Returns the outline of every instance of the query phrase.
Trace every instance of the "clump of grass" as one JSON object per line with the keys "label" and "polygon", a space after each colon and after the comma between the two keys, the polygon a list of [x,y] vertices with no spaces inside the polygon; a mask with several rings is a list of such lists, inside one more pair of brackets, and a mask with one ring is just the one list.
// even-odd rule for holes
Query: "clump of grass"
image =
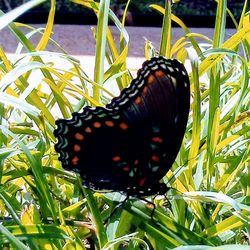
{"label": "clump of grass", "polygon": [[[173,187],[167,194],[168,201],[163,197],[157,197],[154,201],[156,205],[153,222],[150,217],[152,209],[145,202],[135,199],[131,199],[113,215],[105,226],[104,222],[122,197],[118,194],[107,194],[93,193],[83,187],[79,177],[62,169],[54,148],[55,139],[53,135],[56,117],[70,118],[72,112],[81,110],[86,104],[95,106],[104,104],[113,97],[103,86],[113,79],[121,90],[130,83],[132,77],[128,74],[126,62],[129,44],[129,37],[124,26],[124,19],[121,23],[109,8],[111,2],[103,0],[99,2],[76,0],[72,1],[93,10],[98,18],[97,30],[93,30],[96,40],[94,79],[89,78],[76,59],[69,55],[51,38],[55,9],[55,0],[51,0],[51,8],[45,30],[35,29],[26,25],[31,31],[25,36],[20,28],[24,25],[11,22],[17,15],[6,14],[1,17],[17,39],[25,52],[12,59],[0,48],[0,200],[0,246],[12,249],[84,249],[88,246],[92,249],[170,249],[188,245],[193,250],[195,245],[217,246],[235,244],[239,250],[249,243],[249,124],[249,87],[250,23],[246,0],[238,23],[228,11],[236,26],[235,34],[225,41],[227,7],[225,0],[218,1],[213,40],[201,34],[192,33],[178,17],[172,14],[170,1],[166,1],[166,6],[151,5],[152,9],[164,15],[160,48],[160,55],[174,57],[187,64],[191,83],[191,110],[185,137],[177,159],[163,181]],[[176,22],[186,34],[173,44],[171,42],[172,22]],[[108,25],[108,19],[120,30],[120,43],[116,44]],[[53,57],[67,62],[67,68],[57,68],[53,63]],[[61,53],[46,52],[47,43],[55,43]],[[146,59],[155,54],[155,48],[146,43],[145,50]],[[31,37],[35,34],[41,34],[41,39],[37,45],[31,44]],[[104,59],[108,62],[109,67],[104,71]],[[33,5],[42,1],[31,1]]]}

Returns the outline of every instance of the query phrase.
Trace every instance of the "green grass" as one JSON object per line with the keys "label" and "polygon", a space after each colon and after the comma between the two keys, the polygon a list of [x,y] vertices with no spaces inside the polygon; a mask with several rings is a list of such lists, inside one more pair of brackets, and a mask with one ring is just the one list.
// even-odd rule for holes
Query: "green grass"
{"label": "green grass", "polygon": [[[26,25],[12,22],[16,16],[43,1],[32,1],[14,13],[5,14],[1,13],[0,24],[9,28],[26,52],[22,54],[17,50],[18,59],[10,59],[0,46],[0,228],[0,246],[12,249],[85,249],[88,244],[99,249],[182,249],[181,246],[191,247],[186,249],[199,249],[194,247],[200,245],[202,249],[211,249],[216,246],[223,246],[223,249],[245,249],[249,247],[250,197],[249,151],[250,131],[250,90],[249,77],[250,55],[250,20],[246,0],[239,23],[234,20],[236,28],[234,35],[225,41],[226,26],[225,21],[226,15],[234,16],[227,10],[226,0],[218,1],[213,40],[201,34],[192,33],[178,17],[172,14],[170,4],[165,6],[151,5],[152,10],[164,15],[164,23],[160,48],[160,55],[178,59],[188,65],[191,84],[191,108],[186,132],[181,149],[171,169],[162,180],[171,187],[165,197],[159,196],[153,200],[156,206],[153,222],[150,217],[152,208],[143,201],[132,198],[105,223],[116,206],[124,198],[118,193],[106,194],[95,193],[83,187],[80,178],[73,173],[63,170],[54,149],[55,139],[53,133],[56,117],[70,118],[72,112],[81,110],[85,105],[104,106],[113,96],[103,86],[111,80],[116,82],[120,90],[129,85],[131,78],[126,66],[130,38],[124,26],[109,8],[109,0],[100,2],[77,0],[72,1],[88,8],[96,13],[98,20],[97,28],[92,30],[96,43],[94,78],[89,78],[80,65],[79,61],[69,55],[51,38],[55,9],[55,0],[51,0],[51,6],[45,30],[36,29]],[[171,45],[172,22],[176,22],[185,32],[184,36]],[[120,30],[120,44],[115,43],[108,21]],[[147,59],[155,54],[156,49],[146,42],[145,47],[145,55]],[[66,68],[57,68],[52,62],[54,57],[68,63]],[[47,43],[54,43],[62,53],[46,52]],[[37,45],[32,44],[31,37],[36,34],[40,34],[41,38]],[[28,38],[20,28],[24,26],[30,30]],[[104,71],[104,59],[110,64]]]}

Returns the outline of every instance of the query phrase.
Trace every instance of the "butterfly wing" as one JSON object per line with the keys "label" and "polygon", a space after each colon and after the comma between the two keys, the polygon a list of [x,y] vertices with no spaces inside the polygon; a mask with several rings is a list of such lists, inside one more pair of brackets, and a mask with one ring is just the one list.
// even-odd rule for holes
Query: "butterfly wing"
{"label": "butterfly wing", "polygon": [[127,192],[132,195],[146,195],[158,193],[163,186],[158,182],[172,165],[180,147],[185,130],[189,109],[189,80],[184,66],[176,60],[169,60],[162,57],[158,57],[145,62],[137,77],[128,88],[124,89],[119,97],[114,98],[105,108],[99,107],[95,108],[85,107],[83,113],[75,113],[71,120],[58,120],[55,135],[58,139],[55,149],[60,155],[59,159],[65,169],[78,171],[83,178],[86,186],[95,190],[110,190]]}

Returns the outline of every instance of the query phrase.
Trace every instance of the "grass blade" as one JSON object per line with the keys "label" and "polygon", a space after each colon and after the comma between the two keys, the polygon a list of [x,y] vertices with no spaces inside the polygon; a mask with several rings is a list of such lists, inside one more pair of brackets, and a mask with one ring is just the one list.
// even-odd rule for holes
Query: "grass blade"
{"label": "grass blade", "polygon": [[18,7],[11,11],[6,14],[5,15],[2,11],[0,14],[0,30],[2,29],[10,23],[12,22],[18,17],[29,10],[30,9],[46,1],[47,0],[32,0]]}

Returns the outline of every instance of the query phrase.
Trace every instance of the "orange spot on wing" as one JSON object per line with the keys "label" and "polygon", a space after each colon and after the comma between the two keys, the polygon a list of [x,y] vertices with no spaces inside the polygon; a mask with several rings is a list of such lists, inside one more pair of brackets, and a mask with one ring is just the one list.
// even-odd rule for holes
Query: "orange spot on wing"
{"label": "orange spot on wing", "polygon": [[114,122],[112,121],[107,120],[106,122],[105,120],[105,124],[109,127],[113,127],[114,126]]}
{"label": "orange spot on wing", "polygon": [[78,131],[75,135],[75,139],[80,140],[80,141],[84,140],[84,136],[80,133]]}
{"label": "orange spot on wing", "polygon": [[130,170],[129,166],[126,166],[122,168],[124,171],[128,172]]}
{"label": "orange spot on wing", "polygon": [[126,123],[122,122],[121,122],[119,126],[120,126],[120,128],[124,130],[128,129],[128,125]]}
{"label": "orange spot on wing", "polygon": [[118,155],[114,156],[113,155],[112,161],[117,162],[121,160],[121,157]]}
{"label": "orange spot on wing", "polygon": [[142,100],[142,99],[139,95],[135,100],[135,102],[137,105],[141,104]]}
{"label": "orange spot on wing", "polygon": [[157,162],[161,161],[160,160],[159,156],[155,155],[152,155],[151,158],[153,161]]}
{"label": "orange spot on wing", "polygon": [[95,128],[100,128],[101,127],[101,123],[99,122],[94,122],[93,125]]}
{"label": "orange spot on wing", "polygon": [[85,130],[86,133],[91,133],[92,131],[92,129],[90,127],[86,127]]}
{"label": "orange spot on wing", "polygon": [[134,162],[134,165],[138,165],[139,164],[139,160],[137,158]]}
{"label": "orange spot on wing", "polygon": [[139,186],[142,186],[140,187],[144,186],[146,179],[147,178],[144,178],[139,181]]}
{"label": "orange spot on wing", "polygon": [[149,76],[147,80],[148,85],[149,84],[153,84],[155,82],[155,78],[152,74],[150,75]]}
{"label": "orange spot on wing", "polygon": [[76,156],[75,155],[72,159],[72,163],[73,165],[77,165],[79,161],[79,158]]}
{"label": "orange spot on wing", "polygon": [[81,149],[80,145],[76,144],[74,146],[74,150],[75,152],[79,152]]}
{"label": "orange spot on wing", "polygon": [[146,85],[143,90],[143,95],[146,95],[148,92],[148,87]]}
{"label": "orange spot on wing", "polygon": [[162,143],[163,141],[164,140],[160,137],[153,137],[152,140],[154,142]]}
{"label": "orange spot on wing", "polygon": [[155,76],[160,77],[164,76],[165,74],[162,70],[158,70],[155,72]]}

